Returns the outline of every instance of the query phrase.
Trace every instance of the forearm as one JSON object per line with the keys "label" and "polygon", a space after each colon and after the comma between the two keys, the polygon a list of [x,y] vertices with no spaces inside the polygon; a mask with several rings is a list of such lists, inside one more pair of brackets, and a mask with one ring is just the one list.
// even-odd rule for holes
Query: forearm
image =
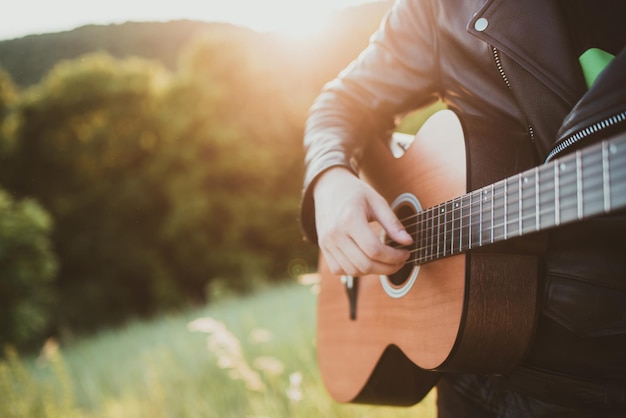
{"label": "forearm", "polygon": [[396,3],[371,41],[369,46],[333,81],[327,85],[311,107],[304,137],[306,172],[304,182],[301,220],[305,234],[311,241],[316,242],[314,219],[314,204],[311,187],[319,176],[331,167],[341,166],[357,174],[360,153],[369,141],[389,133],[393,128],[396,115],[414,109],[437,99],[438,94],[434,45],[432,35],[429,2],[417,2],[401,1]]}

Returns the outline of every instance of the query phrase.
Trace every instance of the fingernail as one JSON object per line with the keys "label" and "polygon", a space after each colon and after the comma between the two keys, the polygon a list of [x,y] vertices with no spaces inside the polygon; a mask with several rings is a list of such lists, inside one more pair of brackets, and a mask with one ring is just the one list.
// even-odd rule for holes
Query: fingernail
{"label": "fingernail", "polygon": [[403,239],[412,240],[412,238],[405,230],[401,230],[403,231],[400,231],[400,234]]}

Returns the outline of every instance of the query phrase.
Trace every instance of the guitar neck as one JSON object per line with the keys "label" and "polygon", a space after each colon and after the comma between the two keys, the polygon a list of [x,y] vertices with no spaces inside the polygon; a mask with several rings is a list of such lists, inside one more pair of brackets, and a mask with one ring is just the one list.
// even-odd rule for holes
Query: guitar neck
{"label": "guitar neck", "polygon": [[407,228],[415,234],[415,244],[412,260],[419,264],[466,252],[472,249],[615,211],[626,207],[626,133],[542,165],[417,213]]}

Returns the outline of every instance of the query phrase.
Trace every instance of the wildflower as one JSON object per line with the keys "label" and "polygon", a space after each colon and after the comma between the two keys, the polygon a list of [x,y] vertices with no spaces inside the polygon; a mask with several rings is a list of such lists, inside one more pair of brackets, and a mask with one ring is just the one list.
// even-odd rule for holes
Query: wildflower
{"label": "wildflower", "polygon": [[53,338],[48,338],[45,342],[41,350],[40,357],[42,359],[49,360],[56,359],[59,354],[59,344],[57,340]]}
{"label": "wildflower", "polygon": [[302,388],[302,379],[303,381],[302,373],[298,372],[293,372],[295,373],[290,374],[289,378],[290,384],[286,392],[287,397],[293,402],[297,402],[303,399]]}
{"label": "wildflower", "polygon": [[317,273],[311,273],[309,274],[305,274],[298,276],[298,282],[302,285],[308,286],[312,285],[319,284],[320,280],[320,275]]}
{"label": "wildflower", "polygon": [[312,273],[308,274],[298,275],[298,282],[305,286],[310,286],[310,290],[312,294],[316,295],[320,293],[320,284],[321,278],[318,273]]}
{"label": "wildflower", "polygon": [[216,356],[218,367],[229,370],[228,376],[235,380],[242,380],[248,390],[261,392],[265,390],[265,386],[262,381],[258,373],[251,368],[248,364],[242,350],[241,345],[237,337],[228,330],[225,324],[210,317],[196,319],[188,324],[188,328],[192,331],[203,332],[209,334],[207,338],[207,349]]}
{"label": "wildflower", "polygon": [[209,333],[217,332],[221,332],[225,329],[225,325],[221,322],[214,319],[210,317],[205,317],[203,318],[199,318],[193,321],[188,324],[188,328],[192,331],[202,332]]}
{"label": "wildflower", "polygon": [[271,341],[272,337],[272,333],[269,330],[265,329],[257,328],[251,332],[248,338],[248,341],[253,344],[258,344],[265,343]]}
{"label": "wildflower", "polygon": [[279,375],[283,373],[285,368],[282,362],[277,359],[273,357],[267,356],[262,356],[256,358],[253,362],[253,366],[257,369],[271,376],[275,376]]}

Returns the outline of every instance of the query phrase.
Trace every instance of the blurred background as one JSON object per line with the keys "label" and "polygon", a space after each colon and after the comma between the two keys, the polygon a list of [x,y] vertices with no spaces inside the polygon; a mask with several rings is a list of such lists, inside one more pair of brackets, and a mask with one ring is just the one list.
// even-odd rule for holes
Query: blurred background
{"label": "blurred background", "polygon": [[[25,0],[5,9],[0,17],[0,348],[0,416],[5,417],[144,417],[363,416],[363,410],[334,405],[323,390],[317,374],[314,341],[315,281],[305,274],[315,270],[317,250],[301,238],[298,215],[303,166],[302,136],[307,110],[320,89],[360,52],[392,1],[263,1],[204,2],[183,0],[167,4],[130,1],[89,2]],[[384,409],[367,409],[369,416],[387,416]]]}

